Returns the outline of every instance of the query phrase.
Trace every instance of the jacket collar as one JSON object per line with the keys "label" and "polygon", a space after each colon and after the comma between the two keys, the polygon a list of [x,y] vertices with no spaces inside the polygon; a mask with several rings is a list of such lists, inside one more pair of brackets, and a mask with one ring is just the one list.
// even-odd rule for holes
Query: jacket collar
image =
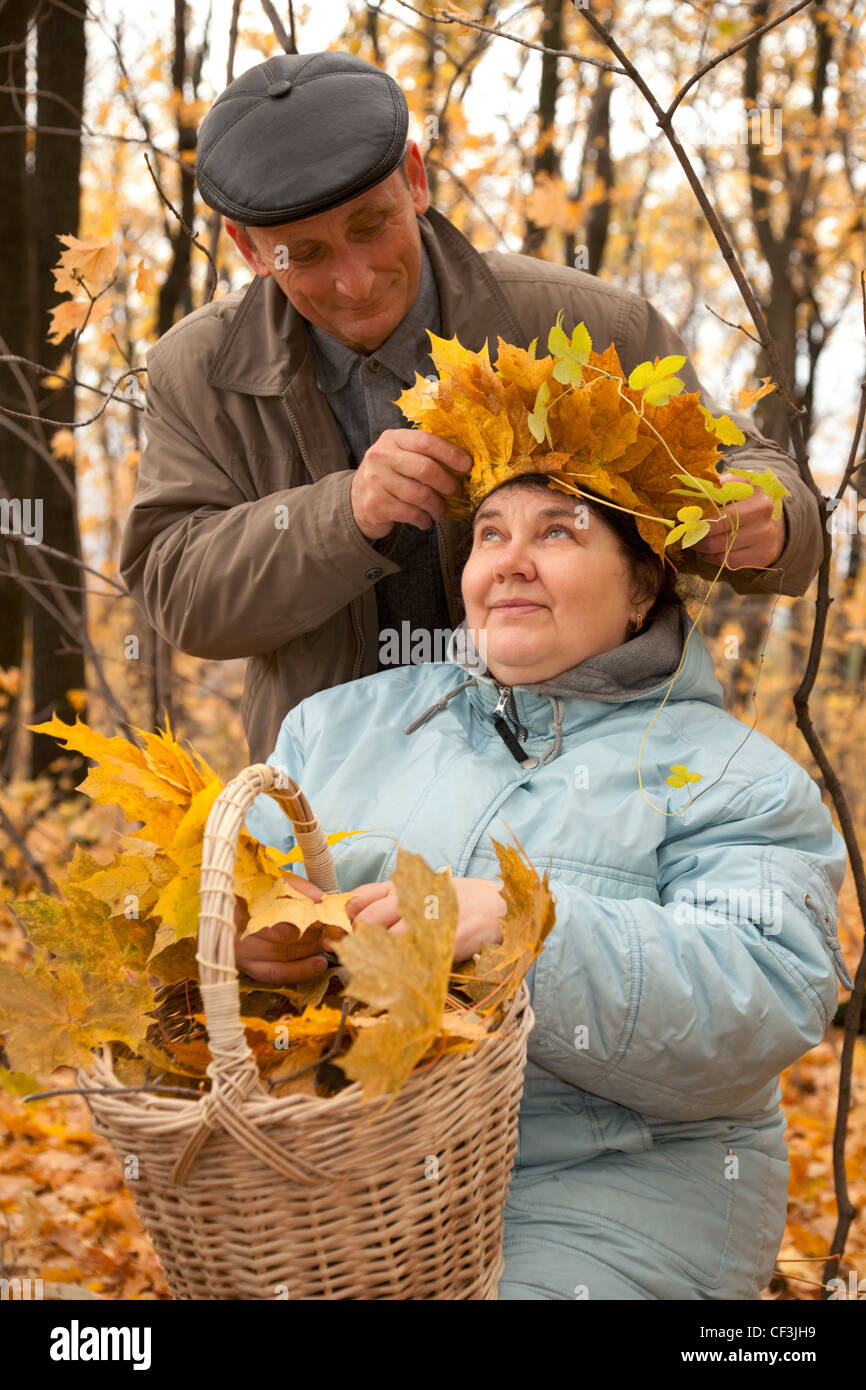
{"label": "jacket collar", "polygon": [[550,697],[613,704],[625,703],[650,694],[662,694],[676,674],[675,698],[698,694],[704,699],[711,698],[716,681],[708,651],[682,604],[678,603],[661,610],[641,633],[616,647],[589,658],[550,679],[507,687],[494,679],[475,646],[465,618],[453,632],[445,657],[477,680],[477,689],[473,689],[473,700],[485,713],[496,704],[502,689],[513,690],[517,710],[531,722],[535,713],[549,714]]}
{"label": "jacket collar", "polygon": [[[308,338],[305,320],[291,304],[273,277],[255,277],[248,287],[216,353],[206,379],[211,387],[260,396],[281,396],[300,371],[310,372]],[[433,208],[418,217],[420,233],[429,254],[439,294],[442,337],[457,336],[464,345],[478,351],[487,340],[495,353],[497,335],[519,346],[528,347],[528,339],[485,260],[455,226]]]}
{"label": "jacket collar", "polygon": [[626,703],[648,697],[659,700],[699,699],[723,707],[722,689],[715,676],[710,653],[682,603],[661,611],[641,634],[618,647],[588,659],[544,682],[507,686],[494,679],[476,649],[465,619],[453,630],[446,657],[459,669],[456,673],[464,677],[403,729],[409,735],[462,692],[483,719],[493,720],[497,712],[506,717],[521,744],[511,750],[526,770],[536,766],[539,759],[522,748],[528,738],[552,738],[539,761],[547,763],[559,755],[564,737],[603,716],[605,705]]}

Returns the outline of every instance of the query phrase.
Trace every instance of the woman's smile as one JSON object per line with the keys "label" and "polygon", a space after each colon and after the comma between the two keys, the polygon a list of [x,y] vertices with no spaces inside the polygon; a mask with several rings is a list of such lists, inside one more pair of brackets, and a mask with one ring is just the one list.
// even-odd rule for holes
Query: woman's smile
{"label": "woman's smile", "polygon": [[491,610],[506,616],[521,616],[543,611],[546,606],[533,602],[517,600],[511,600],[492,605]]}

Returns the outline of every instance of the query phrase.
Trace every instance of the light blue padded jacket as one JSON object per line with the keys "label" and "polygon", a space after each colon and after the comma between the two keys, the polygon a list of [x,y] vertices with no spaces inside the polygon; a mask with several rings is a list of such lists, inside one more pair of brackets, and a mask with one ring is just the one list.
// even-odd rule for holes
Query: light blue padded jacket
{"label": "light blue padded jacket", "polygon": [[[837,978],[852,986],[834,933],[846,852],[813,779],[777,745],[726,713],[708,649],[680,605],[662,611],[638,637],[539,685],[500,686],[477,656],[464,621],[449,639],[446,660],[396,667],[307,697],[285,717],[270,761],[300,783],[325,830],[364,830],[333,847],[341,891],[390,876],[399,844],[457,876],[499,878],[493,841],[519,841],[540,872],[549,865],[557,919],[530,979],[535,1016],[506,1215],[501,1299],[755,1299],[767,1283],[784,1233],[788,1171],[778,1073],[819,1041],[837,1007]],[[246,827],[261,841],[287,851],[293,847],[290,821],[264,793],[247,814]],[[666,783],[679,764],[702,778],[679,789]]]}

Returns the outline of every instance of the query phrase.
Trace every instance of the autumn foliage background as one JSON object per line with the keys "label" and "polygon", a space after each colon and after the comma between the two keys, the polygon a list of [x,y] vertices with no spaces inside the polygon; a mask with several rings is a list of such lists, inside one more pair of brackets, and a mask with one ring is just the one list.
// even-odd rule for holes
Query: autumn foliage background
{"label": "autumn foliage background", "polygon": [[[75,792],[88,767],[27,724],[79,716],[107,735],[170,724],[226,781],[243,767],[242,661],[205,662],[168,648],[117,582],[116,555],[140,456],[145,351],[175,320],[248,281],[251,273],[194,188],[195,133],[202,116],[229,79],[295,40],[300,51],[341,46],[387,68],[407,91],[413,136],[425,152],[432,202],[481,249],[501,247],[580,266],[650,298],[692,346],[698,374],[720,403],[735,403],[770,373],[728,270],[675,160],[632,82],[606,69],[611,57],[570,0],[547,0],[521,9],[479,0],[442,19],[427,1],[308,5],[235,8],[166,4],[141,28],[114,3],[98,16],[78,3],[45,9],[17,0],[0,10],[0,46],[11,45],[0,85],[0,223],[6,255],[0,295],[0,497],[44,500],[44,545],[0,533],[0,961],[23,959],[22,936],[9,900],[48,891],[76,845],[104,863],[115,850],[123,816]],[[805,5],[795,17],[707,73],[679,108],[679,132],[756,292],[800,403],[816,481],[830,494],[842,476],[854,430],[865,351],[858,276],[864,264],[864,9],[860,0]],[[154,1298],[168,1293],[113,1156],[89,1131],[86,1108],[76,1096],[28,1105],[0,1091],[0,1275],[38,1276],[75,1297]],[[780,744],[823,784],[791,714],[791,695],[802,677],[815,598],[742,598],[720,584],[701,622],[730,710]],[[768,1297],[820,1297],[821,1272],[836,1221],[831,1149],[842,1033],[837,1027],[782,1078],[791,1164],[788,1230]],[[831,609],[812,711],[862,834],[866,820],[864,679],[866,582],[860,529],[866,490],[856,471],[836,518]],[[691,5],[612,0],[600,14],[658,92],[671,95],[699,68],[785,7],[761,1]],[[847,1156],[849,1191],[855,1206],[866,1207],[866,1044],[857,1045]],[[863,945],[851,875],[842,892],[839,938],[853,975]],[[752,409],[759,428],[788,447],[788,424],[776,392]],[[866,1222],[860,1215],[838,1272],[866,1278]],[[482,32],[499,24],[526,41],[595,60],[578,63]],[[757,137],[743,114],[756,108],[768,117]]]}

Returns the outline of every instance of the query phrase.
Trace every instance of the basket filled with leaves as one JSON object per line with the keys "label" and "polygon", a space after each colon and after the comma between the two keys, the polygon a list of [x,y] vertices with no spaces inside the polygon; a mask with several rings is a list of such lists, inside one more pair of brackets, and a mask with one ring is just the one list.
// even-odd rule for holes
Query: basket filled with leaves
{"label": "basket filled with leaves", "polygon": [[[225,787],[201,759],[194,762],[167,733],[139,731],[145,747],[55,720],[39,728],[103,763],[90,771],[80,790],[118,804],[142,824],[107,866],[77,847],[60,886],[63,900],[46,895],[14,905],[35,957],[25,970],[1,965],[0,1024],[11,1068],[5,1079],[23,1093],[59,1065],[74,1065],[97,1131],[110,1141],[175,1297],[198,1299],[494,1299],[501,1275],[504,1208],[513,1163],[528,1038],[533,1019],[524,977],[555,921],[551,893],[519,849],[497,844],[506,909],[502,943],[457,966],[452,963],[458,904],[449,869],[434,873],[421,857],[400,849],[392,878],[407,931],[399,936],[372,922],[351,923],[338,887],[331,845],[297,784],[269,764],[250,766]],[[238,973],[235,961],[237,899],[248,909],[247,932],[281,921],[341,928],[329,970],[300,985],[270,989]],[[258,843],[244,828],[245,814],[263,791],[276,798],[292,821],[296,848],[291,857]],[[294,856],[325,894],[319,903],[300,893],[281,867]]]}

